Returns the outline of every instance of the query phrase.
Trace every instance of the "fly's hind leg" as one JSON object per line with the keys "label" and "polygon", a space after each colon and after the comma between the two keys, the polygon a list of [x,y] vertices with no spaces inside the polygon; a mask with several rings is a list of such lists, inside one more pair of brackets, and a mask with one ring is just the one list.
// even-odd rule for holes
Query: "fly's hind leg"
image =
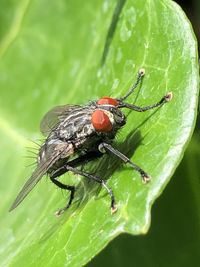
{"label": "fly's hind leg", "polygon": [[69,200],[67,204],[64,208],[59,209],[56,213],[56,216],[60,216],[65,210],[69,208],[73,201],[75,192],[75,188],[74,186],[66,185],[57,180],[56,178],[60,176],[69,171],[68,166],[69,168],[69,165],[73,168],[87,163],[100,157],[103,155],[101,152],[97,151],[92,151],[85,154],[66,163],[55,171],[50,174],[50,178],[53,183],[57,186],[62,189],[68,190],[71,192]]}
{"label": "fly's hind leg", "polygon": [[[115,198],[113,192],[110,188],[108,188],[105,181],[99,177],[84,171],[78,169],[68,165],[65,165],[65,172],[70,171],[74,173],[82,176],[101,184],[102,187],[104,187],[110,196],[111,200],[111,213],[114,213],[117,209],[115,203]],[[74,197],[75,187],[73,186],[65,185],[55,179],[54,175],[53,173],[53,177],[50,177],[51,181],[59,187],[63,189],[66,189],[71,191],[71,193],[69,201],[66,207],[63,208],[58,210],[56,213],[57,216],[61,215],[66,209],[68,209],[71,204]]]}
{"label": "fly's hind leg", "polygon": [[101,157],[104,154],[99,151],[91,151],[74,159],[70,161],[66,161],[66,163],[51,174],[51,177],[54,178],[58,177],[68,172],[68,170],[67,166],[69,166],[76,167],[81,166],[94,160]]}
{"label": "fly's hind leg", "polygon": [[69,190],[70,192],[70,197],[68,202],[66,206],[56,211],[55,215],[58,216],[60,216],[65,210],[69,208],[72,203],[73,199],[74,199],[75,187],[76,186],[66,185],[64,184],[55,179],[56,178],[50,177],[51,181],[57,186],[62,189]]}
{"label": "fly's hind leg", "polygon": [[103,187],[105,188],[109,195],[111,200],[111,213],[112,213],[116,212],[117,208],[115,204],[115,199],[112,189],[108,188],[105,181],[99,177],[95,175],[89,173],[78,169],[68,165],[66,165],[66,168],[67,170],[79,175],[80,175],[94,181],[98,183]]}

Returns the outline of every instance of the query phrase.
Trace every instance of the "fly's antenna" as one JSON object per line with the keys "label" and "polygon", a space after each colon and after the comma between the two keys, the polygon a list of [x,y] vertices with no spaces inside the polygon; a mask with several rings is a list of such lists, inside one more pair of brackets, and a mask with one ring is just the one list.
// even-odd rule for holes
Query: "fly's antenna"
{"label": "fly's antenna", "polygon": [[139,70],[138,73],[136,81],[126,94],[125,96],[120,98],[121,102],[122,101],[129,97],[134,91],[140,83],[142,79],[145,74],[145,69],[143,68]]}

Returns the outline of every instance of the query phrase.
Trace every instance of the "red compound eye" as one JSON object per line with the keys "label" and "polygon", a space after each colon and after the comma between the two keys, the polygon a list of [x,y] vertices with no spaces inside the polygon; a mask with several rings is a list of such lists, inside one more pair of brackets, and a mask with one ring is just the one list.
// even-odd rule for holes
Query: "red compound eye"
{"label": "red compound eye", "polygon": [[112,130],[112,124],[108,116],[104,111],[100,110],[95,110],[92,115],[92,119],[91,120],[92,124],[96,131],[103,132],[108,132]]}
{"label": "red compound eye", "polygon": [[117,106],[119,104],[117,100],[109,97],[104,97],[100,99],[97,101],[98,106],[99,105],[110,105]]}

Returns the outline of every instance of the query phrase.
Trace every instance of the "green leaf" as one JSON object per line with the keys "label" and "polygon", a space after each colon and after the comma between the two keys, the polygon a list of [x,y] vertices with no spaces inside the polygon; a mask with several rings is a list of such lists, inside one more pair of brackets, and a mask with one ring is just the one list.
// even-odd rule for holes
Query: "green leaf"
{"label": "green leaf", "polygon": [[[182,11],[174,2],[163,0],[130,0],[124,1],[104,0],[72,1],[22,0],[20,1],[2,1],[0,17],[0,58],[0,102],[1,160],[0,167],[2,176],[0,190],[1,195],[0,260],[2,266],[79,266],[85,264],[111,240],[122,232],[137,234],[147,233],[150,223],[150,212],[152,204],[162,192],[182,157],[193,130],[196,117],[199,78],[196,41],[189,23]],[[121,164],[115,157],[106,156],[101,160],[89,165],[89,170],[96,172],[108,181],[108,185],[113,189],[119,209],[114,215],[110,215],[110,199],[104,190],[91,183],[72,174],[67,174],[61,179],[69,184],[76,184],[78,188],[73,206],[60,219],[54,216],[54,211],[65,204],[68,194],[62,195],[45,177],[19,207],[8,215],[8,209],[20,188],[31,173],[31,168],[25,170],[24,166],[33,161],[24,158],[27,154],[26,146],[34,146],[27,140],[40,138],[38,127],[41,118],[46,111],[55,105],[85,103],[105,95],[117,97],[125,94],[135,80],[137,72],[142,67],[146,69],[146,76],[136,94],[129,97],[129,102],[144,106],[156,102],[169,91],[173,91],[174,99],[160,109],[143,113],[129,112],[125,111],[128,117],[126,125],[117,137],[116,146],[149,173],[153,180],[147,185],[142,184],[139,175],[130,168]]]}
{"label": "green leaf", "polygon": [[172,179],[164,192],[152,208],[152,224],[150,230],[147,235],[137,237],[125,234],[121,235],[110,243],[98,256],[94,258],[88,266],[94,267],[101,266],[113,266],[117,267],[126,266],[144,266],[153,267],[157,266],[168,267],[175,267],[179,266],[183,267],[194,266],[198,266],[199,262],[200,228],[199,229],[200,219],[200,198],[199,194],[200,188],[199,177],[200,143],[200,132],[196,130],[196,134],[194,134],[181,163],[174,174],[174,179]]}

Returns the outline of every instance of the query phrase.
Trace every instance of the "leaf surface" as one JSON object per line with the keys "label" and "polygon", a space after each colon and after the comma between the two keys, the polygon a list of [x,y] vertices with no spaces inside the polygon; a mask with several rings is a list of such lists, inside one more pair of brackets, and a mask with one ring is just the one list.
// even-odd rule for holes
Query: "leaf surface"
{"label": "leaf surface", "polygon": [[[150,211],[153,203],[163,190],[181,159],[195,124],[199,82],[196,40],[192,31],[190,24],[182,11],[174,2],[165,0],[119,0],[73,1],[21,0],[16,3],[11,1],[3,1],[0,15],[1,25],[6,25],[6,29],[0,28],[0,102],[1,160],[0,167],[1,171],[0,190],[1,198],[0,259],[2,266],[51,266],[79,266],[85,264],[111,240],[122,232],[137,234],[147,233],[150,223]],[[123,96],[134,82],[138,71],[141,67],[145,68],[146,74],[142,84],[134,95],[129,96],[129,102],[143,106],[157,102],[169,91],[173,92],[173,100],[158,110],[140,113],[125,111],[127,115],[127,123],[118,136],[115,146],[148,172],[152,177],[152,182],[145,186],[136,172],[112,156],[106,156],[101,160],[91,164],[87,167],[109,181],[107,185],[113,189],[119,209],[114,215],[110,215],[110,199],[104,190],[91,183],[72,174],[67,174],[61,179],[69,184],[77,184],[76,198],[72,207],[60,218],[54,217],[54,211],[65,204],[68,194],[63,194],[44,178],[23,203],[12,214],[7,212],[11,203],[25,181],[31,174],[31,169],[24,168],[31,160],[24,158],[27,154],[26,146],[34,146],[27,140],[41,138],[37,127],[44,113],[54,106],[61,104],[82,104],[106,95],[114,97]]]}

